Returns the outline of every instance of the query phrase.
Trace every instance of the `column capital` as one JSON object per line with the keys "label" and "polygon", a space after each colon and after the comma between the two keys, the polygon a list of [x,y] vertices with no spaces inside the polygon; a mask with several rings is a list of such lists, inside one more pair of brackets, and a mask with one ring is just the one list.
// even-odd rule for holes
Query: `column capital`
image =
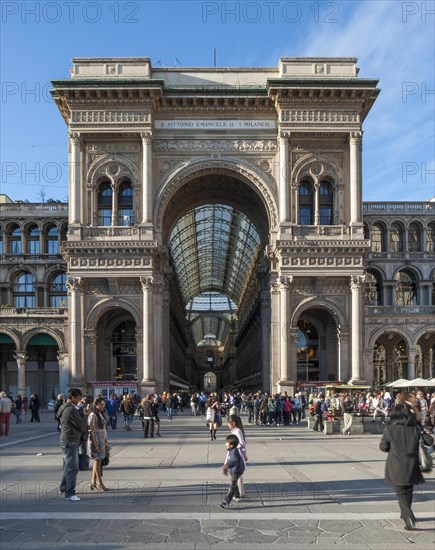
{"label": "column capital", "polygon": [[355,145],[362,141],[362,131],[351,131],[349,134],[349,142],[351,145]]}
{"label": "column capital", "polygon": [[140,277],[140,281],[142,288],[143,291],[149,291],[153,290],[154,286],[155,286],[154,279],[152,276],[147,276],[149,277]]}
{"label": "column capital", "polygon": [[81,277],[72,277],[68,276],[66,282],[66,286],[68,295],[71,295],[73,291],[74,292],[83,292],[85,283]]}
{"label": "column capital", "polygon": [[293,275],[285,275],[287,276],[280,275],[277,280],[277,281],[281,288],[288,290],[292,284],[293,282]]}
{"label": "column capital", "polygon": [[352,291],[361,290],[362,286],[364,283],[365,279],[365,275],[352,275],[350,278],[350,287]]}
{"label": "column capital", "polygon": [[28,358],[26,351],[17,350],[14,354],[14,358],[17,362],[18,366],[23,366],[27,360]]}
{"label": "column capital", "polygon": [[288,131],[280,130],[279,133],[279,138],[282,139],[288,140],[290,137],[290,132]]}
{"label": "column capital", "polygon": [[81,137],[79,132],[69,132],[68,135],[69,139],[73,145],[77,145],[80,144]]}
{"label": "column capital", "polygon": [[141,131],[140,134],[142,141],[143,145],[144,144],[150,145],[152,142],[152,133],[149,131]]}

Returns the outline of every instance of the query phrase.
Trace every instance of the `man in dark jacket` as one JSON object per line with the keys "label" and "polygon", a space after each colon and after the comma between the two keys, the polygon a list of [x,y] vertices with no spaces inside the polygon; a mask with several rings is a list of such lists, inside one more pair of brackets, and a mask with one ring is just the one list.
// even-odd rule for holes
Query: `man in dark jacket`
{"label": "man in dark jacket", "polygon": [[314,431],[318,431],[318,427],[320,423],[320,431],[322,431],[323,433],[324,427],[323,419],[324,405],[325,399],[323,395],[324,394],[320,394],[318,399],[316,403],[315,410],[316,419],[313,428]]}
{"label": "man in dark jacket", "polygon": [[66,404],[62,405],[58,412],[61,428],[60,442],[63,456],[63,474],[60,486],[60,493],[65,493],[65,499],[71,501],[79,501],[80,499],[76,494],[76,484],[77,474],[79,470],[79,461],[78,454],[80,443],[82,438],[87,432],[87,424],[76,408],[82,397],[82,393],[80,389],[72,388],[68,391]]}

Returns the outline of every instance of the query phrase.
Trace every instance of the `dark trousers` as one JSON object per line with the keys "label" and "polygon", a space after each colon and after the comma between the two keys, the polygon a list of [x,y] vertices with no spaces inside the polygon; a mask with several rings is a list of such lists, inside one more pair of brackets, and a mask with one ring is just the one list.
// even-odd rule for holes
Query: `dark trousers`
{"label": "dark trousers", "polygon": [[77,475],[79,470],[79,462],[78,453],[79,443],[67,443],[61,445],[63,457],[63,473],[60,485],[60,490],[65,493],[65,497],[69,497],[75,495],[76,491],[75,491]]}
{"label": "dark trousers", "polygon": [[153,437],[154,433],[154,420],[152,419],[144,419],[143,423],[144,427],[144,437],[148,437],[150,434],[150,437]]}
{"label": "dark trousers", "polygon": [[34,422],[32,421],[40,422],[39,411],[38,409],[31,409],[31,420],[29,421]]}
{"label": "dark trousers", "polygon": [[399,503],[401,513],[400,517],[404,520],[409,517],[415,522],[415,517],[411,509],[413,496],[413,485],[407,486],[398,486],[394,487]]}
{"label": "dark trousers", "polygon": [[318,427],[320,423],[320,431],[322,431],[322,433],[324,429],[323,416],[324,415],[316,415],[316,420],[314,424],[313,429],[314,431],[318,431]]}
{"label": "dark trousers", "polygon": [[236,475],[231,475],[231,480],[229,489],[227,494],[225,498],[225,500],[229,505],[233,498],[233,497],[240,498],[240,494],[237,483],[239,478],[240,478],[240,474]]}

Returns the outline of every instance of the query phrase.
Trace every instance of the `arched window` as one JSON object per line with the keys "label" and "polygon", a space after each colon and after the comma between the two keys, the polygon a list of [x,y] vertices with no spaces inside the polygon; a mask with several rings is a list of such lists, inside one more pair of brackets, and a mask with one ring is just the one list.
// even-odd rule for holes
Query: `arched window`
{"label": "arched window", "polygon": [[40,254],[40,232],[38,226],[33,226],[28,228],[26,238],[26,250],[27,254]]}
{"label": "arched window", "polygon": [[8,238],[9,242],[9,251],[8,249],[9,254],[13,254],[17,255],[22,253],[22,238],[21,240],[22,234],[20,226],[14,226],[9,232]]}
{"label": "arched window", "polygon": [[395,304],[399,306],[404,306],[415,305],[416,301],[416,286],[414,277],[409,273],[404,271],[400,271],[395,275],[394,280],[396,281],[395,296]]}
{"label": "arched window", "polygon": [[67,300],[66,277],[66,273],[59,273],[52,281],[50,287],[50,294],[49,298],[50,302],[50,307],[66,307]]}
{"label": "arched window", "polygon": [[408,228],[408,252],[421,252],[421,230],[419,224],[415,223],[411,223]]}
{"label": "arched window", "polygon": [[426,232],[426,251],[429,252],[435,252],[435,223],[433,222],[432,222],[428,224]]}
{"label": "arched window", "polygon": [[99,188],[98,195],[98,226],[110,226],[112,222],[112,188],[110,182],[106,181],[101,183]]}
{"label": "arched window", "polygon": [[311,182],[307,181],[302,181],[299,186],[299,225],[313,225],[313,186]]}
{"label": "arched window", "polygon": [[14,285],[13,298],[15,307],[26,308],[35,308],[35,297],[34,276],[30,273],[21,273],[16,279]]}
{"label": "arched window", "polygon": [[321,181],[319,189],[319,225],[333,225],[333,187],[331,183],[327,181]]}
{"label": "arched window", "polygon": [[403,230],[401,226],[396,223],[392,223],[390,230],[390,251],[394,253],[403,252]]}
{"label": "arched window", "polygon": [[45,235],[45,253],[53,255],[57,255],[59,253],[58,234],[58,227],[54,226],[47,229]]}
{"label": "arched window", "polygon": [[131,183],[132,182],[127,181],[120,183],[118,194],[118,225],[133,225],[133,191]]}
{"label": "arched window", "polygon": [[372,225],[371,234],[371,248],[372,252],[379,253],[385,251],[385,236],[384,229],[381,224],[376,223]]}
{"label": "arched window", "polygon": [[366,305],[381,305],[381,290],[379,282],[375,275],[371,272],[367,272],[365,278],[365,301]]}

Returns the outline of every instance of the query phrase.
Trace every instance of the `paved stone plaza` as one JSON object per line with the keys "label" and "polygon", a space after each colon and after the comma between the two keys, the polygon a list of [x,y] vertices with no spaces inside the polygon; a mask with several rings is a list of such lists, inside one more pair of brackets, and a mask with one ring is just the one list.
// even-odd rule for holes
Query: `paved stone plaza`
{"label": "paved stone plaza", "polygon": [[304,421],[301,426],[281,427],[247,426],[249,464],[245,477],[246,500],[232,504],[230,510],[222,510],[219,505],[226,491],[227,481],[220,469],[225,456],[224,439],[228,432],[225,426],[219,430],[217,441],[209,441],[204,419],[184,413],[170,422],[162,417],[161,438],[144,440],[137,418],[130,433],[120,429],[108,432],[112,449],[111,463],[104,471],[104,483],[113,490],[106,493],[95,493],[89,490],[90,471],[78,473],[78,493],[82,500],[76,503],[66,501],[58,494],[61,466],[59,439],[51,413],[44,413],[41,423],[16,425],[13,418],[10,436],[0,438],[1,468],[1,520],[0,545],[2,549],[47,549],[67,546],[74,549],[87,549],[95,545],[105,549],[137,549],[147,547],[172,549],[245,548],[252,550],[276,547],[329,549],[335,545],[347,548],[400,549],[409,547],[433,550],[435,541],[434,474],[427,476],[427,483],[416,490],[414,510],[418,521],[416,531],[404,531],[393,491],[383,483],[385,455],[378,450],[380,435],[328,436],[308,430]]}

